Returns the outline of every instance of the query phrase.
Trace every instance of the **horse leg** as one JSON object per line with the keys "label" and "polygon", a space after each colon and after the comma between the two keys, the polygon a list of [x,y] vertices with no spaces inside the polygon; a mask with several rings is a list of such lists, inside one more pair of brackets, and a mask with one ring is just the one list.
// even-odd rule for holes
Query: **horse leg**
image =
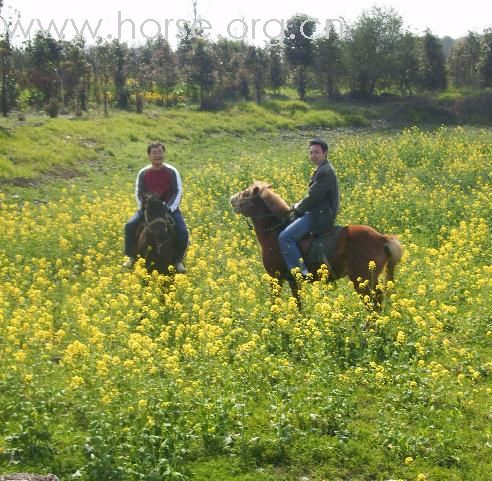
{"label": "horse leg", "polygon": [[378,283],[378,277],[381,269],[374,269],[376,270],[359,273],[353,273],[349,275],[349,277],[353,284],[356,291],[360,296],[366,308],[370,311],[380,312],[382,310],[383,298],[383,292]]}
{"label": "horse leg", "polygon": [[281,297],[281,291],[284,279],[278,277],[274,277],[272,281],[271,280],[269,284],[270,290],[270,299],[272,304],[275,304],[277,300]]}
{"label": "horse leg", "polygon": [[302,311],[302,305],[299,293],[299,287],[295,279],[293,278],[289,278],[288,281],[290,289],[291,289],[292,295],[294,297],[299,311]]}
{"label": "horse leg", "polygon": [[378,278],[376,277],[375,281],[375,285],[372,287],[370,295],[371,301],[374,311],[379,312],[377,313],[381,312],[383,305],[384,294],[381,288],[378,284]]}

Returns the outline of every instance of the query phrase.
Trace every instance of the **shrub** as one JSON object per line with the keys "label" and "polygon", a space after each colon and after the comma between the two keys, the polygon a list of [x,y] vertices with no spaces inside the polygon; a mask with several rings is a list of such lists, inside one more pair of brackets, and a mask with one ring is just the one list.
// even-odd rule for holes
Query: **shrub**
{"label": "shrub", "polygon": [[53,118],[57,117],[59,113],[59,103],[57,99],[52,98],[48,103],[46,109],[49,116]]}

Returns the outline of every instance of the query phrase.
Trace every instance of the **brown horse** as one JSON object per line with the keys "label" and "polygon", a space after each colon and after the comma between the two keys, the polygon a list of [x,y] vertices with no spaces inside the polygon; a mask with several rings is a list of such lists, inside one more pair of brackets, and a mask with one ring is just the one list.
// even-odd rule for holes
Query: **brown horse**
{"label": "brown horse", "polygon": [[[395,236],[384,235],[365,225],[349,225],[343,227],[337,242],[334,256],[329,261],[332,280],[346,276],[352,281],[355,289],[362,297],[366,306],[379,310],[382,306],[383,292],[378,286],[378,277],[386,267],[386,280],[393,280],[395,267],[402,257],[402,246]],[[271,190],[270,185],[264,182],[256,181],[248,188],[231,197],[230,202],[235,212],[251,218],[257,238],[261,246],[263,265],[270,276],[277,278],[280,282],[288,280],[294,297],[299,301],[298,284],[292,278],[283,259],[278,241],[278,235],[286,225],[286,220],[290,209],[287,203]],[[315,280],[319,278],[320,263],[306,265]],[[299,244],[304,257],[306,254],[306,242],[303,238]]]}
{"label": "brown horse", "polygon": [[145,222],[137,235],[138,240],[136,252],[137,256],[144,258],[146,267],[149,272],[154,269],[163,274],[169,274],[169,267],[175,265],[177,252],[176,247],[176,242],[175,223],[170,213],[169,207],[155,194],[149,194],[145,196],[144,203]]}

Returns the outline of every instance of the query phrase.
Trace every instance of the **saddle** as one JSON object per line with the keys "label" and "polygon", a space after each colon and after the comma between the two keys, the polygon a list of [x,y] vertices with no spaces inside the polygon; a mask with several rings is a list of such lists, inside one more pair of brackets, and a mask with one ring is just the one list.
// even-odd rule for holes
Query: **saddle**
{"label": "saddle", "polygon": [[298,244],[304,260],[308,264],[326,264],[333,275],[333,271],[330,262],[335,255],[338,239],[344,226],[335,225],[328,230],[316,235],[309,233],[300,240]]}

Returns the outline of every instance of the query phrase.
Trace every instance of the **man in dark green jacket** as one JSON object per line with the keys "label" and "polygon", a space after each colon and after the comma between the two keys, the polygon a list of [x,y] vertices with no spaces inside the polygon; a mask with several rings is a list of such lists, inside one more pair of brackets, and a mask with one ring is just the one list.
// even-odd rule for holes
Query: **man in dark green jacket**
{"label": "man in dark green jacket", "polygon": [[279,242],[282,254],[289,270],[298,267],[303,275],[307,275],[308,271],[303,261],[297,242],[308,233],[318,234],[333,227],[340,205],[340,199],[338,182],[334,168],[327,159],[328,149],[327,143],[320,139],[313,139],[309,145],[309,153],[311,162],[315,165],[316,169],[310,181],[307,195],[299,202],[293,205],[292,216],[293,222],[279,234]]}

